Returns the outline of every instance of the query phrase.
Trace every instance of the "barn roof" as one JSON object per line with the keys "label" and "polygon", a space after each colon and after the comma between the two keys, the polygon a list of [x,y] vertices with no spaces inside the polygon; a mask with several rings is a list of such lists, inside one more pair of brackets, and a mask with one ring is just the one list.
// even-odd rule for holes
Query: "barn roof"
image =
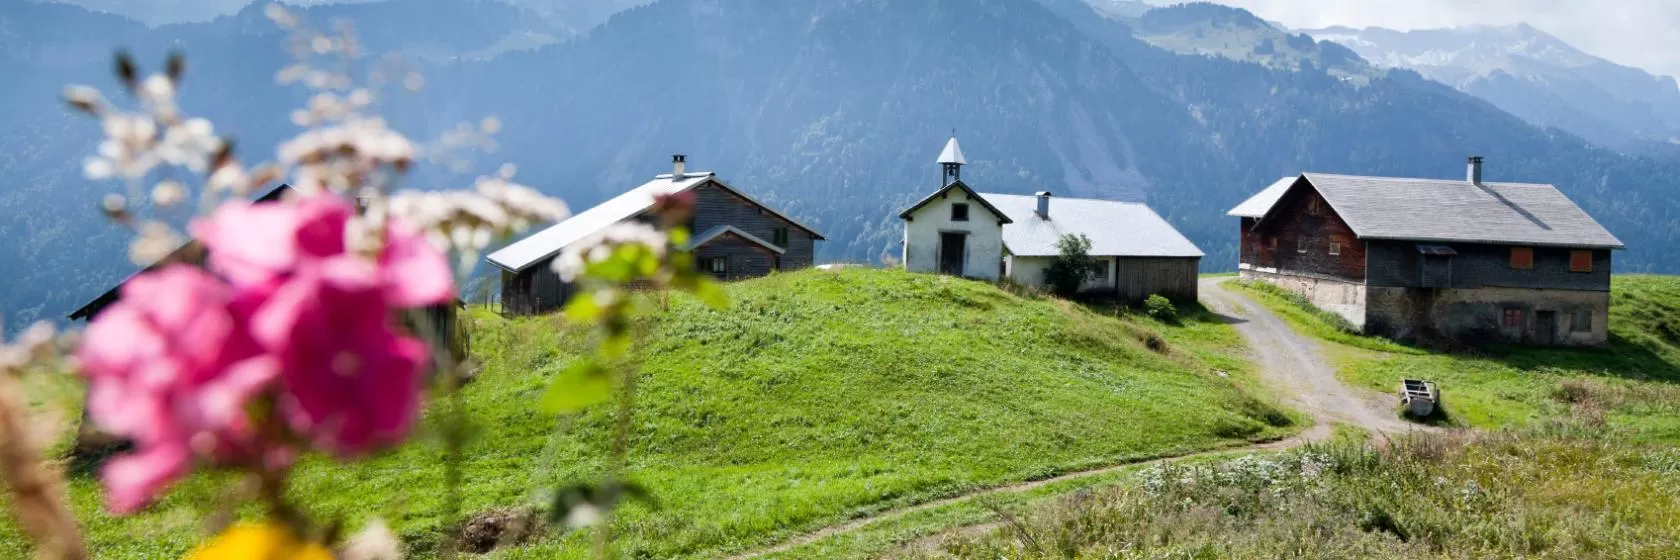
{"label": "barn roof", "polygon": [[[66,317],[71,320],[90,318],[103,307],[117,300],[121,287],[134,277],[167,264],[193,261],[203,249],[202,243],[195,239],[188,239],[165,257],[132,273],[123,280],[82,305]],[[292,188],[287,184],[281,184],[255,199],[252,203],[266,203],[278,200]]]}
{"label": "barn roof", "polygon": [[708,183],[713,184],[812,234],[817,239],[825,239],[820,233],[720,181],[710,172],[686,173],[680,178],[675,179],[669,174],[658,175],[652,180],[569,218],[526,237],[490,254],[486,259],[492,264],[509,271],[518,272],[559,253],[567,246],[587,238],[614,224],[633,218],[651,208],[657,196],[687,191]]}
{"label": "barn roof", "polygon": [[1277,182],[1228,212],[1233,216],[1264,218],[1289,189],[1303,183],[1315,189],[1360,238],[1434,242],[1459,242],[1620,249],[1624,244],[1556,188],[1548,184],[1502,183],[1425,179],[1370,177],[1305,172],[1297,180]]}
{"label": "barn roof", "polygon": [[1205,254],[1165,220],[1145,204],[1104,200],[1071,198],[1050,198],[1048,219],[1036,214],[1037,196],[1030,196],[983,193],[982,197],[992,202],[1014,221],[1004,226],[1002,232],[1004,244],[1010,253],[1021,256],[1053,256],[1058,254],[1057,242],[1064,234],[1085,234],[1092,242],[1090,254],[1095,256],[1148,257],[1201,257]]}

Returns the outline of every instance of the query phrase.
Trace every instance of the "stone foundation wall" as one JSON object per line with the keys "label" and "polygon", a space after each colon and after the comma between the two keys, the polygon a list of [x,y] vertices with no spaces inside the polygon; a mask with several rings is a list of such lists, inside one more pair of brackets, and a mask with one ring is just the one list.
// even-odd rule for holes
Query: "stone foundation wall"
{"label": "stone foundation wall", "polygon": [[1240,279],[1266,281],[1284,289],[1304,296],[1316,306],[1345,318],[1357,328],[1365,329],[1367,321],[1367,287],[1360,283],[1289,272],[1279,272],[1274,269],[1244,266],[1240,267]]}
{"label": "stone foundation wall", "polygon": [[[1609,292],[1490,287],[1473,289],[1429,289],[1368,287],[1366,333],[1403,339],[1426,332],[1471,344],[1488,342],[1572,346],[1602,346],[1608,341]],[[1508,310],[1515,325],[1506,326]]]}

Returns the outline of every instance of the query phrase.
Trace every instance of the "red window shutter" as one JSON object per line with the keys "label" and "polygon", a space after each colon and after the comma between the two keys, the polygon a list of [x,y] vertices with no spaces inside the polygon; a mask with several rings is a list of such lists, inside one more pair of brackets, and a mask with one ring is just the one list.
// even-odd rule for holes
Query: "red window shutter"
{"label": "red window shutter", "polygon": [[1592,272],[1593,255],[1591,250],[1573,250],[1570,254],[1570,268],[1571,272]]}
{"label": "red window shutter", "polygon": [[1525,270],[1533,270],[1533,249],[1526,247],[1512,247],[1510,257],[1510,266],[1512,269]]}

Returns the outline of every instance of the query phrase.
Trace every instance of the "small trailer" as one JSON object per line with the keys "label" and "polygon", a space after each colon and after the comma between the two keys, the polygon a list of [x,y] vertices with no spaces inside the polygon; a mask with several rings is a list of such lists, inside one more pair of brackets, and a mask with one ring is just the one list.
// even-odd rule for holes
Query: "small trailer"
{"label": "small trailer", "polygon": [[1403,379],[1399,390],[1401,401],[1408,415],[1418,418],[1428,417],[1434,412],[1440,401],[1438,389],[1435,382],[1415,379]]}

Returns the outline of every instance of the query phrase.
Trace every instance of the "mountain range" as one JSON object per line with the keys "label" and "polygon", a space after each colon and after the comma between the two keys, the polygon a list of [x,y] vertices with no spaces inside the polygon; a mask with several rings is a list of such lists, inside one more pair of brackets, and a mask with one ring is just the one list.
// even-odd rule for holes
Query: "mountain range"
{"label": "mountain range", "polygon": [[1380,28],[1357,29],[1338,27],[1302,31],[1318,39],[1339,42],[1377,66],[1408,69],[1481,98],[1536,125],[1558,128],[1606,146],[1630,152],[1676,153],[1680,135],[1680,88],[1673,77],[1660,76],[1593,56],[1527,24],[1399,31]]}
{"label": "mountain range", "polygon": [[[970,161],[964,180],[986,191],[1145,200],[1204,249],[1209,271],[1235,267],[1237,223],[1222,212],[1278,177],[1307,170],[1378,175],[1462,178],[1465,155],[1486,155],[1489,179],[1555,183],[1631,247],[1618,257],[1617,271],[1680,271],[1680,256],[1666,248],[1678,237],[1680,160],[1659,155],[1628,155],[1556,129],[1537,127],[1485,101],[1409,70],[1372,64],[1341,45],[1279,30],[1254,28],[1247,12],[1203,3],[1129,12],[1129,2],[1105,0],[1102,11],[1081,0],[665,0],[616,11],[596,26],[558,14],[492,0],[389,0],[372,4],[312,6],[304,14],[316,22],[353,13],[370,50],[413,54],[428,80],[420,93],[390,97],[384,107],[393,124],[424,139],[491,113],[502,117],[501,150],[475,161],[485,171],[505,160],[519,164],[519,179],[583,208],[668,170],[670,153],[688,153],[690,170],[707,170],[824,231],[818,260],[878,262],[899,249],[897,210],[939,185],[935,156],[954,127]],[[0,4],[0,70],[20,79],[0,95],[0,182],[0,258],[15,266],[0,282],[0,305],[9,325],[62,315],[133,271],[123,253],[124,234],[97,216],[95,203],[114,186],[82,180],[79,162],[97,145],[98,126],[62,108],[55,96],[65,82],[111,86],[109,52],[126,45],[143,61],[160,61],[170,47],[187,52],[189,69],[183,103],[252,147],[267,147],[295,132],[284,112],[303,103],[303,93],[273,86],[273,73],[289,61],[279,47],[284,37],[250,8],[206,22],[155,26],[60,4]],[[1196,47],[1194,37],[1241,25],[1242,36],[1258,39],[1243,57],[1235,47]],[[467,185],[471,177],[433,168],[415,178],[415,185]]]}

